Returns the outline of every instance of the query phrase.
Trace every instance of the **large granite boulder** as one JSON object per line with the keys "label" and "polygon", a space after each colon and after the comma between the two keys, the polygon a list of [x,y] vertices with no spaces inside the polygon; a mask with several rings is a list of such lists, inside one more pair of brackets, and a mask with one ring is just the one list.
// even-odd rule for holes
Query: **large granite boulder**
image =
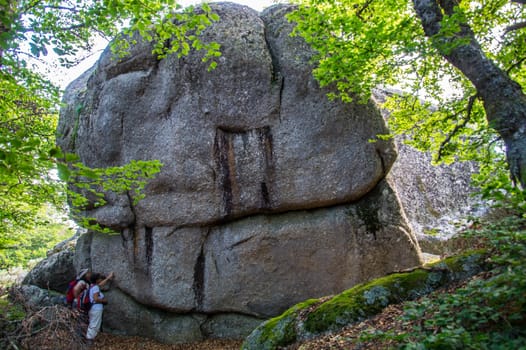
{"label": "large granite boulder", "polygon": [[242,337],[249,333],[248,327],[302,300],[335,293],[371,278],[420,264],[420,250],[386,176],[397,155],[393,141],[368,142],[376,135],[387,131],[384,120],[374,104],[348,104],[329,100],[312,76],[312,52],[301,38],[288,36],[293,27],[284,16],[293,7],[285,5],[271,7],[260,14],[244,6],[224,3],[210,5],[222,19],[206,30],[202,40],[220,42],[222,55],[216,69],[210,72],[198,52],[182,58],[172,56],[159,60],[151,54],[151,44],[139,40],[126,58],[118,60],[107,49],[96,66],[72,83],[66,91],[58,129],[58,143],[66,152],[75,152],[86,165],[97,167],[120,165],[134,159],[160,159],[164,166],[159,176],[146,187],[146,198],[134,206],[127,196],[107,195],[108,205],[85,212],[121,235],[105,235],[91,232],[78,239],[75,262],[99,272],[115,271],[116,276],[105,312],[105,329],[154,337],[167,342],[189,341],[207,337]]}

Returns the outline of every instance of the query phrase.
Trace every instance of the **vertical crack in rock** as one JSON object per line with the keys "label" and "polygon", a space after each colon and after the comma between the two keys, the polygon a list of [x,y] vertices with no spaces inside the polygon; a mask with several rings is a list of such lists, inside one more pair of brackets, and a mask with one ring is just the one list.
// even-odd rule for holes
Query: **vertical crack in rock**
{"label": "vertical crack in rock", "polygon": [[281,73],[281,69],[278,58],[277,57],[270,42],[268,38],[269,33],[268,32],[266,27],[265,25],[264,34],[265,42],[269,53],[271,57],[272,68],[271,76],[272,82],[276,83],[277,82],[281,83],[282,79]]}
{"label": "vertical crack in rock", "polygon": [[270,208],[270,199],[268,189],[267,187],[266,182],[261,182],[261,192],[263,203],[263,207],[266,208]]}
{"label": "vertical crack in rock", "polygon": [[364,198],[357,203],[356,207],[357,213],[361,220],[364,222],[367,232],[373,235],[375,241],[377,238],[377,232],[381,230],[384,226],[384,223],[382,223],[379,214],[380,209],[377,203],[380,203],[382,194],[378,192],[379,190],[377,185],[367,196],[369,198]]}
{"label": "vertical crack in rock", "polygon": [[139,254],[139,239],[140,239],[138,230],[135,226],[134,228],[133,233],[133,257],[134,263],[136,263],[138,259],[137,258]]}
{"label": "vertical crack in rock", "polygon": [[[129,224],[127,229],[123,230],[121,234],[123,241],[123,247],[126,248],[126,242],[133,240],[133,261],[135,264],[138,251],[138,245],[137,240],[138,242],[136,222],[137,215],[135,211],[135,208],[133,204],[133,200],[129,191],[125,193],[128,199],[128,204],[133,215],[133,221]],[[127,249],[124,251],[128,251]]]}
{"label": "vertical crack in rock", "polygon": [[135,264],[135,256],[134,252],[135,240],[134,234],[135,228],[135,223],[131,223],[128,227],[121,230],[121,243],[125,256],[130,264]]}
{"label": "vertical crack in rock", "polygon": [[135,223],[133,223],[128,226],[128,227],[121,230],[121,240],[123,248],[126,248],[126,244],[131,238],[131,233],[133,232]]}
{"label": "vertical crack in rock", "polygon": [[124,123],[124,115],[122,112],[120,115],[120,138],[121,140],[124,134],[125,136]]}
{"label": "vertical crack in rock", "polygon": [[228,146],[227,134],[222,129],[217,129],[214,144],[214,153],[217,165],[219,177],[218,177],[219,185],[222,191],[223,209],[226,215],[227,216],[231,214],[233,208],[232,197],[232,190],[231,177],[228,157],[229,153],[227,150]]}
{"label": "vertical crack in rock", "polygon": [[271,130],[269,126],[267,126],[260,129],[258,129],[259,135],[260,150],[262,151],[264,159],[263,169],[263,180],[261,183],[261,193],[262,203],[261,207],[267,209],[271,209],[271,198],[272,198],[269,186],[273,183],[274,177],[273,147],[273,140]]}
{"label": "vertical crack in rock", "polygon": [[278,103],[279,103],[278,108],[278,118],[281,123],[282,120],[281,109],[285,87],[285,79],[283,76],[280,80],[279,100]]}
{"label": "vertical crack in rock", "polygon": [[227,161],[226,165],[228,168],[227,174],[229,175],[228,177],[230,196],[230,207],[228,210],[228,214],[231,214],[233,210],[240,198],[239,189],[237,178],[237,174],[236,157],[234,146],[234,135],[230,134],[226,134],[226,157]]}
{"label": "vertical crack in rock", "polygon": [[281,107],[283,95],[284,87],[284,78],[281,73],[281,69],[280,62],[270,41],[268,37],[270,35],[267,30],[265,25],[264,35],[266,46],[271,58],[271,82],[273,86],[279,86],[278,103],[277,110],[278,118],[281,122]]}
{"label": "vertical crack in rock", "polygon": [[154,246],[153,239],[153,228],[145,226],[145,252],[147,267],[149,268],[151,264],[153,255],[153,250]]}
{"label": "vertical crack in rock", "polygon": [[210,229],[209,228],[206,234],[201,243],[201,247],[199,255],[194,266],[194,272],[193,289],[195,297],[196,307],[196,311],[201,312],[204,299],[205,273],[205,244],[210,233]]}
{"label": "vertical crack in rock", "polygon": [[172,113],[172,104],[168,104],[168,105],[165,109],[160,115],[160,119],[167,120],[169,120]]}
{"label": "vertical crack in rock", "polygon": [[381,150],[377,148],[375,150],[377,155],[380,160],[381,163],[382,173],[385,177],[386,176],[388,172],[388,170],[386,166],[386,163],[384,159],[384,156]]}

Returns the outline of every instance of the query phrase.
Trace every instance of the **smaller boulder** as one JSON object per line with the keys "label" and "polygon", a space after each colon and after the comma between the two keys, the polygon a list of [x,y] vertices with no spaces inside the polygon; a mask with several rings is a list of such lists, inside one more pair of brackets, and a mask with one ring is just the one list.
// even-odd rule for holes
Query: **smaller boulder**
{"label": "smaller boulder", "polygon": [[70,246],[69,248],[50,255],[45,259],[41,261],[27,274],[22,283],[24,285],[33,285],[45,289],[56,291],[62,293],[66,291],[69,282],[75,275],[75,269],[73,263],[74,251]]}
{"label": "smaller boulder", "polygon": [[50,290],[40,288],[34,285],[23,285],[17,290],[22,296],[28,306],[32,307],[39,308],[56,305],[65,305],[65,300],[63,295],[48,291]]}

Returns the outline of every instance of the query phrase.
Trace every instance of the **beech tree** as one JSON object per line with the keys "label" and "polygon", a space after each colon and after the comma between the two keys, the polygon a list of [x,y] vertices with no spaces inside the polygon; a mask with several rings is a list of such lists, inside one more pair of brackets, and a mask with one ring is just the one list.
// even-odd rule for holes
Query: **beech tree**
{"label": "beech tree", "polygon": [[396,86],[401,92],[392,95],[386,106],[393,111],[388,124],[394,132],[410,135],[413,147],[434,152],[435,161],[477,160],[482,162],[480,185],[485,182],[495,190],[505,182],[501,175],[499,180],[489,185],[487,174],[498,172],[498,167],[506,166],[511,179],[520,187],[509,185],[524,196],[519,187],[526,188],[526,97],[524,90],[526,79],[526,12],[523,0],[299,0],[300,6],[289,18],[297,23],[296,34],[302,35],[317,52],[315,75],[323,86],[332,86],[336,92],[331,96],[345,99],[368,99],[376,86]]}

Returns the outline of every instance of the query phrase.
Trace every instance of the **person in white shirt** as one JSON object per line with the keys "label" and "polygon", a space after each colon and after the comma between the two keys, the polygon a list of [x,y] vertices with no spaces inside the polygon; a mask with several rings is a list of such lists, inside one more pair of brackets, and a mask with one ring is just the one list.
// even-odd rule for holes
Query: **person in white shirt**
{"label": "person in white shirt", "polygon": [[91,307],[89,311],[89,323],[86,335],[87,342],[92,342],[100,331],[104,306],[107,304],[107,300],[102,292],[100,288],[102,284],[103,285],[109,280],[111,280],[114,276],[113,271],[106,278],[102,275],[97,273],[93,274],[91,280],[92,284],[90,288],[90,297]]}

